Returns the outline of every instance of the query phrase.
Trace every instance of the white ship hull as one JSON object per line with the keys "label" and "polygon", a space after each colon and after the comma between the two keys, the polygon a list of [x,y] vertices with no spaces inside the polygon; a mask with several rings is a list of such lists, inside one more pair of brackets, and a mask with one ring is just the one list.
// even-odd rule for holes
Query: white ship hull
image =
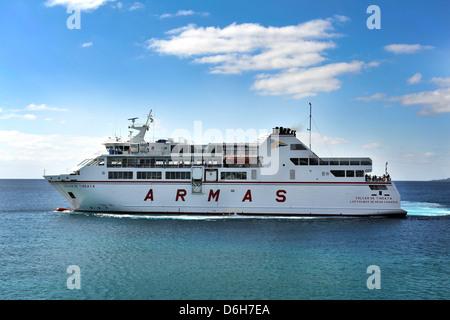
{"label": "white ship hull", "polygon": [[[222,215],[227,214],[262,215],[327,216],[370,216],[374,215],[397,216],[403,216],[407,213],[400,208],[400,198],[393,183],[378,183],[387,187],[383,192],[374,194],[369,187],[369,183],[325,183],[305,182],[287,183],[283,182],[275,183],[204,183],[203,192],[194,194],[191,191],[192,187],[190,183],[133,182],[114,182],[102,181],[68,182],[52,182],[53,186],[70,202],[75,211],[98,212],[117,212],[153,214],[171,213],[176,214],[201,214]],[[74,195],[75,199],[69,196],[69,191]]]}
{"label": "white ship hull", "polygon": [[217,143],[201,146],[174,143],[170,140],[161,140],[151,143],[145,142],[144,137],[149,125],[135,126],[132,117],[133,125],[129,127],[140,132],[126,141],[115,138],[104,144],[108,152],[84,161],[68,174],[44,176],[71,204],[75,211],[163,214],[215,214],[329,216],[367,216],[374,215],[403,216],[407,213],[400,208],[400,196],[386,171],[383,177],[371,177],[372,163],[371,158],[320,158],[298,139],[294,130],[278,127],[263,142],[256,144]]}

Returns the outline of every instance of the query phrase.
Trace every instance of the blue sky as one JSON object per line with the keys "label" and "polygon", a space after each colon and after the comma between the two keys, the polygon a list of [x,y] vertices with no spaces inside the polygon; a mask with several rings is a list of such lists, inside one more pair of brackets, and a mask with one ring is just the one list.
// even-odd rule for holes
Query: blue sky
{"label": "blue sky", "polygon": [[[0,178],[40,178],[43,173],[63,173],[101,148],[103,138],[114,135],[127,135],[128,118],[138,116],[142,120],[151,108],[156,121],[147,138],[178,137],[184,132],[194,140],[194,121],[201,121],[204,143],[208,141],[208,130],[221,133],[225,139],[227,130],[240,129],[259,132],[277,126],[296,128],[306,144],[310,101],[313,105],[312,148],[321,157],[369,156],[374,160],[374,174],[383,174],[386,161],[393,180],[426,180],[450,177],[450,25],[448,21],[449,1],[229,1],[214,1],[2,0],[0,6]],[[379,29],[369,29],[367,23],[373,14],[366,9],[375,3],[380,10]],[[76,7],[80,10],[79,20],[75,20]],[[80,28],[68,28],[78,22]]]}

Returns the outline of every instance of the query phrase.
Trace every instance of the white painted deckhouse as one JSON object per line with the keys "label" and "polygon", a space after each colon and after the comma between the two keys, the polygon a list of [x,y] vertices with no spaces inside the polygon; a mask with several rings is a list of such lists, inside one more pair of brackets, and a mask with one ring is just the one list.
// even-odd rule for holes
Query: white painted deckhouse
{"label": "white painted deckhouse", "polygon": [[267,138],[259,143],[214,143],[203,145],[176,143],[171,139],[146,142],[144,137],[150,126],[151,119],[149,115],[146,125],[135,125],[134,117],[129,128],[138,131],[126,140],[114,137],[105,143],[105,152],[82,162],[68,174],[44,175],[45,179],[69,201],[75,211],[159,214],[210,214],[321,216],[368,216],[372,215],[403,216],[407,213],[401,209],[399,192],[387,173],[380,177],[372,177],[372,160],[368,158],[320,158],[296,137],[296,131],[281,127],[275,127]]}

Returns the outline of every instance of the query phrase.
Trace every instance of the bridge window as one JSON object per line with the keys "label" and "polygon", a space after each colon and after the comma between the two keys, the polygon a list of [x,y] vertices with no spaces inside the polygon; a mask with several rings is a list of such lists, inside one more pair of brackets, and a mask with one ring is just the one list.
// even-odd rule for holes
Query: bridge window
{"label": "bridge window", "polygon": [[337,159],[330,159],[329,162],[330,165],[339,165],[339,160]]}

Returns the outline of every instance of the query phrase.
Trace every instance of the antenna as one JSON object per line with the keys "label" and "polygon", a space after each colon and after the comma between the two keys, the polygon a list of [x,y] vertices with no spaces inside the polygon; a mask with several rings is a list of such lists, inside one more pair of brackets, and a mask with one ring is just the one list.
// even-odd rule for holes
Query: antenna
{"label": "antenna", "polygon": [[311,121],[312,105],[310,101],[309,104],[310,108],[309,123],[309,130],[308,128],[309,134],[309,147],[311,150]]}
{"label": "antenna", "polygon": [[138,117],[134,117],[134,118],[127,119],[132,121],[132,126],[130,127],[134,127],[135,123],[135,120],[139,118]]}

